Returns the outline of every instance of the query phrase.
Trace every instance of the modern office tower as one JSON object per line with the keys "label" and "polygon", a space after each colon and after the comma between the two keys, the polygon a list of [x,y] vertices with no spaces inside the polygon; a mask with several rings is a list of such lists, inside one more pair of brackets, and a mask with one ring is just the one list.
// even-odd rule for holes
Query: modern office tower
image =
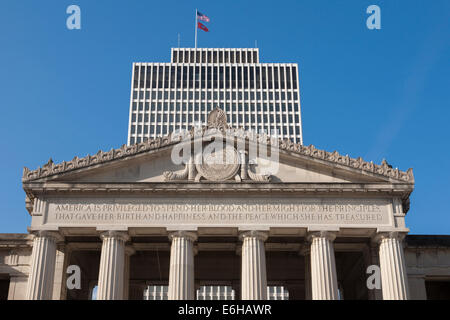
{"label": "modern office tower", "polygon": [[294,63],[259,63],[259,49],[255,48],[224,49],[216,48],[171,48],[171,63],[156,63],[142,62],[133,64],[133,69],[128,138],[128,144],[138,143],[148,139],[166,135],[180,129],[187,129],[200,122],[206,125],[207,115],[212,109],[218,106],[226,112],[229,126],[271,134],[277,133],[280,138],[289,139],[297,143],[302,143],[302,131],[298,73],[298,65]]}

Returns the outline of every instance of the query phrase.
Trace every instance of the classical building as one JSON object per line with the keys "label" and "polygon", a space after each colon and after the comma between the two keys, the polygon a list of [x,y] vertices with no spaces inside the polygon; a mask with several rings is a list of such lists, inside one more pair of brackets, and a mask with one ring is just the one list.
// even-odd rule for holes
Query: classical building
{"label": "classical building", "polygon": [[260,63],[259,49],[255,48],[244,49],[240,48],[225,49],[209,48],[172,48],[170,63],[134,63],[133,68],[130,103],[128,144],[140,143],[150,138],[160,137],[181,129],[188,129],[197,123],[206,124],[208,112],[218,105],[226,112],[230,125],[259,132],[276,133],[280,137],[298,143],[302,143],[302,134],[298,72],[298,65],[294,63]]}
{"label": "classical building", "polygon": [[303,145],[297,63],[259,63],[259,49],[204,49],[172,48],[171,63],[133,63],[128,144],[116,149],[56,164],[51,161],[36,170],[24,169],[22,181],[31,222],[27,234],[0,234],[0,299],[228,299],[425,299],[450,298],[450,236],[409,236],[405,220],[414,186],[413,171],[395,169],[384,161],[381,165]]}
{"label": "classical building", "polygon": [[[223,110],[215,109],[202,129],[190,132],[183,137],[170,135],[72,160],[56,164],[51,161],[36,170],[23,169],[23,188],[26,194],[26,207],[31,216],[29,234],[0,234],[0,297],[11,299],[90,299],[95,291],[97,299],[402,299],[449,298],[450,260],[450,238],[443,236],[406,236],[405,216],[409,208],[409,198],[414,186],[413,172],[394,169],[385,162],[380,165],[299,144],[229,127]],[[381,275],[381,289],[369,288],[367,270],[378,270]],[[80,269],[80,288],[66,286],[74,269]],[[174,154],[185,154],[183,162],[174,164]],[[254,154],[255,146],[268,152]],[[219,141],[211,151],[209,147]],[[225,158],[226,162],[215,161]]]}

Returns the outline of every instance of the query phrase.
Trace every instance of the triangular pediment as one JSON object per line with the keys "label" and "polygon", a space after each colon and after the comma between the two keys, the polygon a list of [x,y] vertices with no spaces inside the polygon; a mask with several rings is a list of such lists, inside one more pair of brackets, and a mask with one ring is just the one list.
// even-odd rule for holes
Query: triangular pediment
{"label": "triangular pediment", "polygon": [[[137,183],[210,182],[222,182],[227,181],[261,183],[391,183],[415,184],[411,168],[406,172],[394,169],[385,162],[379,165],[364,161],[360,158],[355,159],[348,156],[343,156],[336,152],[329,152],[317,149],[313,146],[305,146],[287,141],[277,140],[275,144],[273,138],[257,136],[252,136],[246,131],[238,129],[220,128],[230,130],[238,141],[248,141],[244,146],[247,157],[246,172],[242,172],[242,165],[229,166],[223,169],[229,173],[217,171],[209,175],[204,168],[196,164],[196,159],[191,160],[194,163],[176,164],[172,161],[172,151],[184,142],[171,136],[149,140],[135,145],[126,146],[106,152],[100,151],[95,155],[82,158],[75,157],[73,160],[56,164],[51,160],[41,168],[33,171],[24,168],[23,182],[46,182],[50,181],[71,182],[118,183]],[[255,158],[255,165],[251,164],[248,158],[250,139],[256,137],[256,141],[267,141],[271,149],[276,148],[279,154],[276,165],[277,171],[272,173],[261,171],[261,161],[270,166],[271,160]],[[210,140],[203,137],[192,138],[191,145],[200,139],[204,142]],[[203,133],[208,129],[203,127]]]}

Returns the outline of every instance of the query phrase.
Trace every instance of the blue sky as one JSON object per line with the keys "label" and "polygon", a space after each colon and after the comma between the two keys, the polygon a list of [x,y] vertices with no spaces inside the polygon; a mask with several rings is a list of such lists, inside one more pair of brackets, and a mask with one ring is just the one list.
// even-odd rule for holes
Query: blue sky
{"label": "blue sky", "polygon": [[[0,232],[25,232],[31,220],[25,208],[21,179],[23,165],[35,170],[51,158],[58,162],[126,144],[132,61],[166,62],[170,60],[170,47],[177,47],[177,34],[181,33],[181,47],[192,47],[194,43],[194,13],[196,8],[211,18],[209,34],[199,31],[198,46],[203,47],[253,47],[257,39],[262,62],[299,62],[304,143],[380,163],[383,158],[402,170],[413,167],[416,181],[406,221],[413,234],[450,234],[450,210],[446,201],[450,198],[450,171],[447,167],[450,161],[449,134],[450,105],[449,101],[450,51],[450,0],[421,1],[338,0],[252,1],[114,1],[98,0],[46,1],[2,0],[0,4],[0,88],[1,126]],[[66,8],[73,3],[81,7],[82,30],[67,30],[66,25]],[[381,30],[368,30],[366,26],[366,9],[371,3],[381,7]]]}

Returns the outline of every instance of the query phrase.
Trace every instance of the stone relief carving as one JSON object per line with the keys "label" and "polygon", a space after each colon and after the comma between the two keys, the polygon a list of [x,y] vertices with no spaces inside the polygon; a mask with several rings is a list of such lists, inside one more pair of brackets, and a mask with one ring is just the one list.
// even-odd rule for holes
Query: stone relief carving
{"label": "stone relief carving", "polygon": [[190,180],[195,176],[195,181],[198,182],[203,179],[209,181],[219,181],[234,180],[239,182],[247,180],[251,180],[259,182],[270,182],[270,175],[265,175],[254,173],[250,168],[255,163],[249,163],[246,158],[245,151],[241,150],[238,152],[232,145],[226,144],[222,149],[214,150],[206,156],[199,152],[195,157],[191,157],[190,161],[187,163],[182,171],[175,172],[171,171],[167,171],[163,173],[165,181]]}
{"label": "stone relief carving", "polygon": [[164,180],[167,181],[186,180],[186,179],[190,180],[194,180],[195,175],[196,173],[193,158],[192,156],[186,164],[185,162],[185,166],[184,169],[180,172],[167,171],[163,172]]}
{"label": "stone relief carving", "polygon": [[240,166],[240,161],[238,153],[233,146],[227,144],[219,149],[206,154],[202,153],[198,153],[196,156],[196,162],[195,166],[197,170],[198,174],[195,181],[200,181],[201,178],[211,181],[225,181],[235,177],[239,170]]}
{"label": "stone relief carving", "polygon": [[207,121],[207,127],[210,128],[216,128],[214,129],[224,130],[228,128],[228,126],[226,114],[223,110],[218,107],[217,107],[209,113]]}
{"label": "stone relief carving", "polygon": [[255,164],[253,163],[248,163],[247,173],[251,180],[257,181],[260,182],[270,182],[271,180],[271,175],[265,174],[259,174],[252,172],[250,165],[251,166],[255,166]]}
{"label": "stone relief carving", "polygon": [[163,172],[164,179],[165,181],[176,180],[180,180],[187,179],[188,177],[189,169],[189,165],[187,164],[185,164],[185,168],[180,172],[167,171]]}
{"label": "stone relief carving", "polygon": [[[313,145],[307,146],[294,143],[289,140],[276,139],[265,134],[260,134],[250,131],[245,131],[240,128],[229,128],[226,119],[226,113],[218,107],[209,113],[208,122],[208,126],[204,127],[200,130],[200,134],[204,133],[208,128],[214,128],[222,130],[226,129],[228,134],[234,135],[236,138],[247,139],[252,139],[259,142],[263,142],[269,145],[277,145],[280,150],[297,154],[303,156],[345,166],[386,177],[410,183],[414,183],[414,179],[413,172],[411,168],[406,171],[401,171],[397,168],[392,168],[384,159],[381,165],[377,165],[372,162],[366,162],[361,157],[357,158],[351,158],[347,155],[343,156],[336,151],[329,152],[315,148]],[[74,157],[71,161],[55,164],[51,159],[44,165],[36,170],[30,170],[24,166],[22,182],[32,181],[41,178],[48,177],[75,170],[115,160],[124,158],[179,143],[180,139],[172,139],[171,133],[167,136],[149,140],[129,146],[125,145],[118,149],[113,149],[107,152],[100,151],[94,155],[88,155],[83,158]],[[255,176],[253,172],[246,167],[239,177],[246,176],[246,170],[250,179],[257,181],[268,179],[266,178]],[[185,175],[186,166],[181,173],[171,174],[169,173],[163,174],[167,180],[173,180]],[[191,165],[188,169],[189,180],[193,180],[193,171],[198,169]],[[190,132],[194,132],[193,127]]]}

